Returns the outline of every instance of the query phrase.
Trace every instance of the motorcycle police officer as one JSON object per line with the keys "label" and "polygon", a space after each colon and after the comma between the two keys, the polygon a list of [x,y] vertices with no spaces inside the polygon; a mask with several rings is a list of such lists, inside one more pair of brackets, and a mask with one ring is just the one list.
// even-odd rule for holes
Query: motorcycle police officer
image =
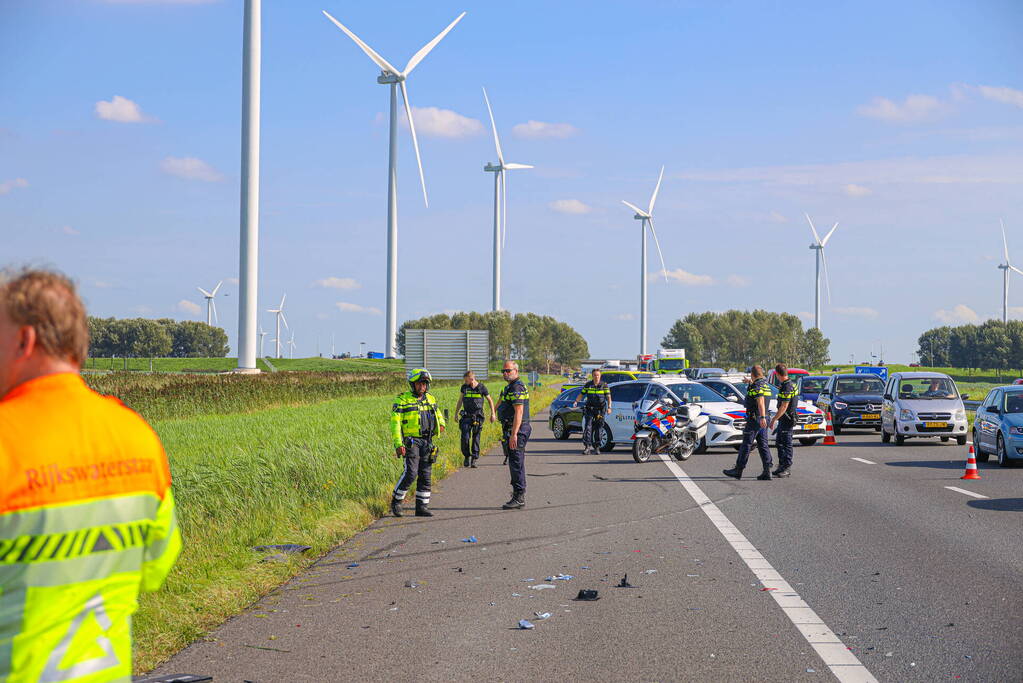
{"label": "motorcycle police officer", "polygon": [[484,398],[490,403],[490,422],[496,422],[496,411],[494,402],[486,386],[477,380],[473,371],[469,369],[464,376],[464,382],[460,389],[460,396],[456,405],[455,413],[459,416],[460,440],[464,461],[463,465],[473,468],[477,467],[476,462],[480,455],[480,436],[484,420],[484,408],[483,404]]}
{"label": "motorcycle police officer", "polygon": [[524,459],[526,445],[531,434],[528,390],[520,379],[517,363],[506,360],[502,374],[507,383],[500,393],[497,415],[502,425],[502,445],[511,476],[512,498],[501,507],[506,510],[523,508],[525,504],[526,478]]}
{"label": "motorcycle police officer", "polygon": [[580,399],[584,399],[584,422],[582,436],[583,448],[582,455],[597,454],[599,450],[600,434],[603,424],[605,414],[610,414],[611,410],[610,391],[607,383],[601,381],[601,369],[593,369],[591,373],[592,379],[584,385],[577,400],[573,403],[573,407],[577,406]]}
{"label": "motorcycle police officer", "polygon": [[419,368],[408,372],[409,390],[398,395],[393,405],[390,422],[396,457],[404,457],[404,468],[402,476],[394,490],[390,511],[397,517],[402,516],[402,503],[408,490],[416,482],[416,516],[430,517],[434,515],[429,509],[432,470],[436,449],[433,444],[433,437],[445,430],[445,422],[443,414],[438,408],[436,400],[428,391],[432,377],[427,369]]}
{"label": "motorcycle police officer", "polygon": [[772,461],[768,445],[768,429],[767,404],[770,394],[762,365],[754,365],[751,369],[751,382],[748,387],[745,402],[746,420],[743,435],[735,466],[731,469],[722,470],[725,475],[740,480],[749,457],[749,453],[755,442],[763,465],[763,471],[757,480],[770,480]]}
{"label": "motorcycle police officer", "polygon": [[775,366],[775,374],[781,382],[777,398],[778,402],[777,411],[772,420],[770,426],[771,431],[777,426],[776,439],[776,448],[778,453],[779,467],[772,474],[776,477],[789,477],[793,454],[792,437],[793,429],[797,421],[798,409],[798,393],[794,384],[788,376],[787,368],[784,364],[780,363]]}

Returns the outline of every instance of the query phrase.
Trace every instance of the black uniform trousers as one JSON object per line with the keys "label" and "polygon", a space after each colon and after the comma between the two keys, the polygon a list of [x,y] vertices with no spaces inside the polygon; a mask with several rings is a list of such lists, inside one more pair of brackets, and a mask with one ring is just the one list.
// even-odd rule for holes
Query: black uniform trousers
{"label": "black uniform trousers", "polygon": [[772,466],[772,460],[768,445],[768,431],[766,427],[759,427],[759,420],[755,418],[748,421],[744,429],[742,442],[738,453],[735,467],[740,471],[744,469],[747,463],[749,455],[755,443],[757,447],[765,470],[769,470]]}
{"label": "black uniform trousers", "polygon": [[600,431],[604,423],[606,412],[606,406],[592,406],[586,405],[583,410],[583,423],[582,440],[584,447],[588,446],[597,449],[600,441]]}
{"label": "black uniform trousers", "polygon": [[517,436],[516,449],[511,449],[509,443],[512,424],[508,423],[503,424],[503,430],[502,445],[504,454],[508,460],[508,465],[511,478],[511,485],[515,493],[523,495],[526,489],[525,452],[527,443],[531,434],[531,425],[527,422],[523,422],[520,426]]}
{"label": "black uniform trousers", "polygon": [[792,439],[794,426],[793,422],[785,418],[780,418],[777,423],[776,440],[776,448],[778,455],[779,464],[781,468],[788,468],[792,465],[793,455],[793,444]]}
{"label": "black uniform trousers", "polygon": [[395,488],[393,496],[397,500],[403,500],[408,490],[416,483],[416,502],[428,503],[431,495],[432,465],[431,457],[432,443],[430,439],[415,437],[407,437],[404,441],[406,452],[404,459],[404,470],[401,478]]}
{"label": "black uniform trousers", "polygon": [[459,424],[461,439],[461,450],[463,457],[475,459],[479,457],[480,447],[480,437],[485,416],[481,413],[463,413],[459,420]]}

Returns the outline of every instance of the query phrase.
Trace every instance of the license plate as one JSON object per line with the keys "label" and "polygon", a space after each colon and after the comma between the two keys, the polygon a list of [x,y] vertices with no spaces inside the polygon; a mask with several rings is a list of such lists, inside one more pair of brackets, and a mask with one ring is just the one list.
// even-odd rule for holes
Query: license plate
{"label": "license plate", "polygon": [[821,424],[815,423],[809,423],[805,425],[805,429],[808,430],[815,430],[819,428]]}
{"label": "license plate", "polygon": [[860,419],[867,420],[877,420],[881,418],[880,414],[871,413],[869,414],[862,414]]}
{"label": "license plate", "polygon": [[949,428],[948,423],[942,422],[925,422],[925,428]]}

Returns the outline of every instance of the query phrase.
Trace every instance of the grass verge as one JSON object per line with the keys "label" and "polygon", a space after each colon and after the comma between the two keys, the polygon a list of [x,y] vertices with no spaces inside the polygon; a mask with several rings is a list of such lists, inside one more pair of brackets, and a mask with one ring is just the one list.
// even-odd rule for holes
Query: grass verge
{"label": "grass verge", "polygon": [[[392,455],[388,429],[389,412],[394,393],[346,398],[308,405],[280,407],[247,414],[196,417],[185,420],[167,420],[154,424],[169,454],[184,541],[183,553],[164,587],[158,593],[142,595],[134,624],[136,672],[149,670],[309,565],[314,559],[361,530],[387,510],[391,490],[401,471],[401,462]],[[282,564],[260,562],[262,555],[251,550],[254,545],[299,542],[313,547],[313,551]],[[457,424],[452,424],[440,440],[441,454],[434,471],[438,481],[460,465]],[[531,412],[540,413],[558,393],[558,387],[547,386],[532,390]],[[458,383],[438,386],[433,391],[441,405],[453,409],[458,393]],[[499,426],[486,423],[480,448],[488,449],[499,440]]]}

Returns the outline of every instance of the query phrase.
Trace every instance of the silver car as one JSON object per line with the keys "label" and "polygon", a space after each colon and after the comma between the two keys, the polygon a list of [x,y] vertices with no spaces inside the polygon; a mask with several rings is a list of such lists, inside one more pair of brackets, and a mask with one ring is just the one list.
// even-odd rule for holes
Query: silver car
{"label": "silver car", "polygon": [[883,442],[888,443],[894,438],[896,445],[902,445],[907,438],[939,437],[944,442],[954,437],[958,445],[965,445],[968,426],[963,400],[953,380],[943,373],[929,372],[901,372],[890,375],[884,390],[881,415],[881,437]]}

